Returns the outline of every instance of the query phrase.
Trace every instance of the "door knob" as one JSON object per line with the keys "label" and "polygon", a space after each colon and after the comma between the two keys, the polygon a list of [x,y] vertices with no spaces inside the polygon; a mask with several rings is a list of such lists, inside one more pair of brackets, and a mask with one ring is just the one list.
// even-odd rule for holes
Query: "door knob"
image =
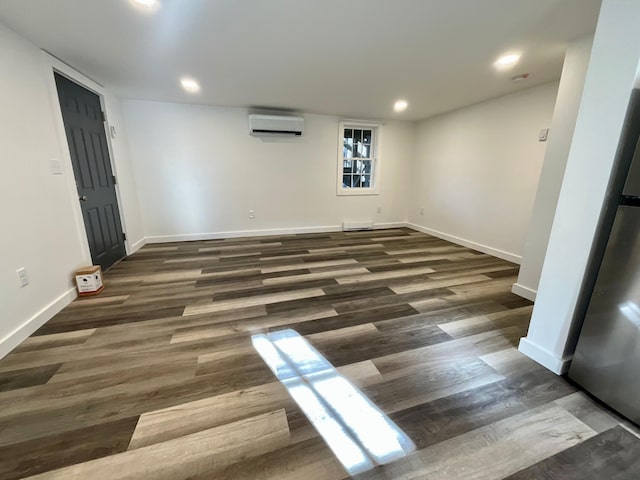
{"label": "door knob", "polygon": [[87,201],[87,196],[85,195],[83,195],[79,197],[79,200],[85,202]]}

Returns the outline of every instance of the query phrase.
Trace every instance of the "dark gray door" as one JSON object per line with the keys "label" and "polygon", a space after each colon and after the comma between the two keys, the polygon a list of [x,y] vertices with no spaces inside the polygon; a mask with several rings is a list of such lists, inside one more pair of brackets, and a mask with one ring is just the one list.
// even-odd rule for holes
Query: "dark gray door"
{"label": "dark gray door", "polygon": [[79,200],[81,206],[93,263],[102,266],[104,271],[126,255],[124,240],[115,187],[115,178],[112,172],[108,149],[100,100],[98,96],[68,79],[56,73],[55,76],[65,129],[71,155]]}

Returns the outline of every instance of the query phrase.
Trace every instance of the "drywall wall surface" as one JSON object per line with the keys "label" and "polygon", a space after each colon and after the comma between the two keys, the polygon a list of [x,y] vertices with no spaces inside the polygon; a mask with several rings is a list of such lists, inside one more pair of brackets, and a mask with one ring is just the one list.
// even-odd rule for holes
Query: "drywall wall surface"
{"label": "drywall wall surface", "polygon": [[[0,177],[0,209],[3,222],[0,238],[0,316],[0,357],[2,357],[72,300],[75,296],[72,280],[73,270],[91,262],[74,180],[72,167],[56,94],[53,73],[54,65],[68,73],[72,69],[46,54],[14,32],[0,24],[0,59],[11,71],[0,76],[0,155],[3,173]],[[123,137],[110,144],[122,187],[119,192],[126,204],[123,216],[130,230],[143,238],[135,193],[135,186],[129,172],[126,142]],[[106,96],[107,114],[117,118],[117,101]],[[24,267],[29,284],[21,288],[16,271]]]}
{"label": "drywall wall surface", "polygon": [[543,161],[546,143],[537,141],[539,130],[549,127],[559,84],[554,82],[491,100],[422,121],[417,127],[414,161],[411,172],[409,221],[427,231],[510,260],[518,262],[521,256],[538,180]]}
{"label": "drywall wall surface", "polygon": [[545,155],[525,244],[523,257],[517,283],[514,287],[514,293],[523,293],[526,298],[535,299],[551,229],[575,126],[593,41],[593,35],[570,42],[567,49]]}
{"label": "drywall wall surface", "polygon": [[[3,65],[11,65],[11,74],[0,75],[0,156],[3,173],[0,177],[0,207],[3,223],[0,241],[0,315],[0,355],[7,353],[4,346],[14,332],[44,309],[55,308],[56,301],[64,303],[72,287],[71,276],[73,269],[87,262],[78,234],[66,177],[73,174],[63,165],[63,175],[52,175],[49,162],[53,159],[61,161],[62,154],[56,129],[40,51],[9,30],[0,25],[0,55]],[[30,284],[21,288],[16,273],[17,268],[25,268]]]}
{"label": "drywall wall surface", "polygon": [[[331,116],[305,114],[305,131],[303,137],[261,138],[248,135],[248,110],[242,109],[130,100],[122,101],[145,233],[148,241],[168,241],[275,232],[297,232],[337,228],[345,221],[371,221],[380,226],[406,222],[406,185],[413,147],[414,125],[408,122],[387,122],[380,127],[379,148],[379,195],[363,196],[336,196],[336,185],[339,119]],[[255,218],[250,218],[250,211],[255,212]]]}

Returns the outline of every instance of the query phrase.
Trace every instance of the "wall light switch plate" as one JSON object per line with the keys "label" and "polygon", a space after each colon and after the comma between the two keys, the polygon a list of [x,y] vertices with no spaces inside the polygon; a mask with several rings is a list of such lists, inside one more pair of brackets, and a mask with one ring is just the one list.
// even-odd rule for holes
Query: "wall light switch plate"
{"label": "wall light switch plate", "polygon": [[543,129],[542,128],[539,132],[538,139],[539,142],[543,142],[547,141],[549,129],[547,128]]}
{"label": "wall light switch plate", "polygon": [[254,219],[255,217],[255,210],[249,210],[249,217],[250,219]]}
{"label": "wall light switch plate", "polygon": [[55,175],[61,175],[63,174],[62,165],[60,160],[56,158],[51,158],[50,161],[50,169],[52,174]]}
{"label": "wall light switch plate", "polygon": [[21,288],[26,286],[29,284],[29,280],[25,268],[20,268],[16,270],[16,271],[18,278],[19,284]]}

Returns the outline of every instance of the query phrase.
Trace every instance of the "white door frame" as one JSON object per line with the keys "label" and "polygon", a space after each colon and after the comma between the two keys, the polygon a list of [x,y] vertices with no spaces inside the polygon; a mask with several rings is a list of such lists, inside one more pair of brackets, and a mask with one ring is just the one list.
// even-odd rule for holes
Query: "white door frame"
{"label": "white door frame", "polygon": [[[89,266],[92,262],[87,234],[80,204],[78,200],[78,195],[73,167],[60,104],[54,73],[58,73],[64,76],[99,96],[102,110],[105,114],[105,132],[112,171],[116,178],[115,188],[122,227],[122,231],[126,234],[128,230],[124,214],[124,206],[120,188],[117,163],[110,133],[111,129],[110,118],[106,98],[109,94],[103,86],[46,52],[42,50],[43,63],[50,99],[53,120],[56,127],[59,146],[64,158],[60,159],[67,182],[68,189],[82,250],[83,258]],[[132,251],[129,235],[125,241],[126,254],[130,255]]]}

